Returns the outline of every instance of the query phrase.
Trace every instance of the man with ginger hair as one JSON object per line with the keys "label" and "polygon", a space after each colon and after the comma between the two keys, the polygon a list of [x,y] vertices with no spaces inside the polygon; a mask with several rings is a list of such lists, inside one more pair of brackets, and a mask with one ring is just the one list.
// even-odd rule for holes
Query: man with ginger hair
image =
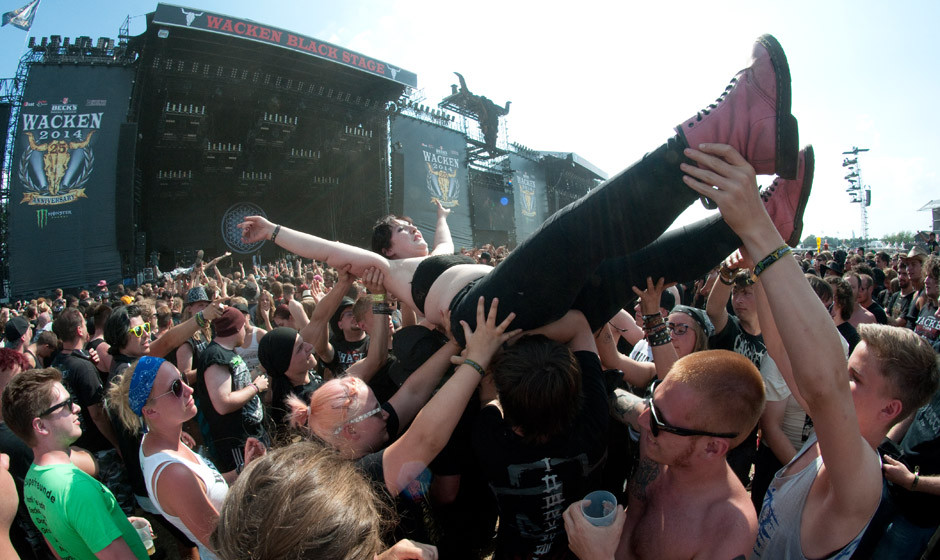
{"label": "man with ginger hair", "polygon": [[611,401],[615,416],[640,432],[640,462],[628,486],[628,506],[625,513],[621,507],[614,525],[595,528],[586,521],[577,502],[564,513],[565,525],[571,548],[580,559],[609,558],[745,558],[752,548],[757,532],[757,517],[747,492],[726,461],[727,452],[746,438],[762,412],[765,398],[763,382],[757,368],[746,358],[730,351],[714,350],[693,353],[677,361],[663,380],[654,384],[650,397],[644,401],[618,388]]}

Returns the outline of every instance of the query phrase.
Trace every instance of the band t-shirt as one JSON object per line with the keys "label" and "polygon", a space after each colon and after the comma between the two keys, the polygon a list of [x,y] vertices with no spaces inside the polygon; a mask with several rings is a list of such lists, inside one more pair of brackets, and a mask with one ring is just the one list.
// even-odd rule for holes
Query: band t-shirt
{"label": "band t-shirt", "polygon": [[528,444],[515,432],[496,406],[488,405],[481,410],[473,432],[473,446],[481,469],[498,501],[500,514],[496,558],[563,558],[569,554],[562,515],[567,507],[593,490],[601,488],[601,466],[605,463],[609,423],[609,407],[599,357],[592,352],[574,352],[582,373],[582,400],[580,410],[569,432],[542,444]]}
{"label": "band t-shirt", "polygon": [[330,343],[334,349],[334,358],[324,366],[331,370],[335,376],[340,376],[347,370],[349,366],[366,357],[369,345],[370,338],[367,334],[361,341],[347,341],[341,333],[330,338]]}
{"label": "band t-shirt", "polygon": [[245,362],[235,351],[224,348],[214,341],[201,353],[197,376],[196,394],[198,398],[197,404],[207,423],[212,442],[213,459],[220,472],[227,472],[240,466],[232,456],[232,451],[243,447],[248,437],[254,437],[263,441],[267,439],[263,423],[264,412],[260,398],[257,394],[253,396],[239,409],[226,414],[219,414],[213,405],[206,386],[205,373],[210,366],[219,365],[227,369],[231,376],[230,383],[230,391],[235,392],[248,386],[252,381],[250,372]]}

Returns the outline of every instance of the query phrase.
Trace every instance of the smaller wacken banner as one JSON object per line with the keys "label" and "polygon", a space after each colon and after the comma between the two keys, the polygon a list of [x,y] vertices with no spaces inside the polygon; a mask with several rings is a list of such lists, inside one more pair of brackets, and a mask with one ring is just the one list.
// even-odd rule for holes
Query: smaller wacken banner
{"label": "smaller wacken banner", "polygon": [[[116,245],[115,218],[115,179],[119,129],[126,115],[133,71],[121,68],[93,67],[71,67],[34,65],[30,72],[13,140],[15,144],[11,178],[10,243],[9,247],[11,288],[14,294],[61,287],[74,287],[92,284],[101,279],[115,280],[120,277],[120,258]],[[128,236],[133,232],[117,232]]]}
{"label": "smaller wacken banner", "polygon": [[393,185],[393,189],[403,189],[402,213],[410,217],[422,232],[429,245],[433,242],[433,234],[436,227],[437,202],[451,211],[448,222],[455,248],[472,247],[472,239],[466,156],[466,141],[460,133],[403,116],[397,116],[392,122],[391,131],[392,145],[404,155],[403,184]]}

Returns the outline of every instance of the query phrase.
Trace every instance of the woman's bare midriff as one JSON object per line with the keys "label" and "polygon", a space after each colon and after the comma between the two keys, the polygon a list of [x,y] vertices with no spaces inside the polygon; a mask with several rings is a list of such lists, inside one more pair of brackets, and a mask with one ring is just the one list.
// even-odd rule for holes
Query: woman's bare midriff
{"label": "woman's bare midriff", "polygon": [[461,264],[452,267],[443,272],[432,284],[425,301],[425,318],[431,322],[443,326],[443,319],[453,299],[457,293],[473,281],[489,273],[493,268],[487,265],[469,264]]}

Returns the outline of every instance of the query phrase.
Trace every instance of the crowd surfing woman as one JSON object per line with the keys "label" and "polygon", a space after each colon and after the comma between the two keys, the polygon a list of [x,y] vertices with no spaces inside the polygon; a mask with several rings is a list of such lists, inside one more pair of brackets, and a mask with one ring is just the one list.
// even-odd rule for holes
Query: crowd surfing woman
{"label": "crowd surfing woman", "polygon": [[516,327],[529,330],[561,318],[570,309],[582,310],[593,330],[600,327],[633,297],[632,289],[648,274],[675,282],[702,275],[741,243],[718,215],[658,239],[675,218],[699,196],[685,184],[694,180],[685,174],[703,153],[720,157],[724,166],[748,163],[757,174],[777,174],[782,178],[764,204],[783,236],[792,242],[798,237],[809,185],[797,176],[799,157],[796,119],[790,114],[790,75],[785,55],[777,40],[766,34],[754,46],[752,64],[737,74],[720,98],[678,127],[677,135],[624,171],[554,215],[495,268],[468,263],[464,257],[452,255],[411,256],[390,261],[396,255],[427,252],[426,243],[415,227],[398,224],[381,254],[312,236],[271,222],[260,216],[249,216],[240,225],[245,243],[269,240],[298,255],[322,261],[337,269],[348,266],[355,276],[374,266],[384,274],[387,291],[439,326],[449,310],[452,332],[463,342],[459,321],[473,322],[477,298],[501,300],[501,319],[511,310],[517,314]]}
{"label": "crowd surfing woman", "polygon": [[[148,494],[159,513],[197,544],[201,558],[217,559],[208,539],[216,525],[223,500],[228,490],[227,482],[212,464],[186,446],[182,440],[182,425],[196,415],[193,391],[173,364],[160,358],[144,356],[114,381],[109,392],[109,402],[116,415],[128,430],[137,433],[141,428],[141,419],[145,427],[140,449],[140,462]],[[249,438],[245,446],[245,463],[265,453],[264,447],[257,439]]]}

